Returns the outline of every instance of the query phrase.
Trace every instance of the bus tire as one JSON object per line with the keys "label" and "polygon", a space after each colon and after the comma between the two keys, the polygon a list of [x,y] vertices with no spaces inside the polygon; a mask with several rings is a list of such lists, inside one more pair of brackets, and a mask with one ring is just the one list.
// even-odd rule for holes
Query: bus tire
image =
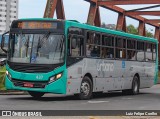
{"label": "bus tire", "polygon": [[33,98],[38,99],[42,97],[45,93],[40,92],[28,91],[28,92]]}
{"label": "bus tire", "polygon": [[87,76],[85,76],[82,81],[80,88],[80,93],[78,95],[79,99],[83,100],[87,100],[91,98],[92,97],[93,85],[91,79]]}
{"label": "bus tire", "polygon": [[133,95],[137,95],[139,92],[139,86],[140,88],[139,80],[138,76],[135,75],[132,82],[132,87],[131,94]]}
{"label": "bus tire", "polygon": [[139,86],[140,88],[139,80],[138,76],[135,75],[132,82],[132,88],[130,89],[122,90],[122,93],[125,95],[129,95],[127,94],[132,95],[137,95],[139,92]]}

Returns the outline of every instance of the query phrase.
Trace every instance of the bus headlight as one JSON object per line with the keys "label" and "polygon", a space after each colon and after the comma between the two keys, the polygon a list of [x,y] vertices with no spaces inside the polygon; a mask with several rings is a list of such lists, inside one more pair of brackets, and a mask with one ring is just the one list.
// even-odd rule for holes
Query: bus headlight
{"label": "bus headlight", "polygon": [[9,79],[12,80],[12,76],[11,75],[7,70],[6,73],[6,74]]}
{"label": "bus headlight", "polygon": [[57,75],[52,77],[49,79],[49,83],[50,83],[54,82],[62,77],[62,73],[61,73],[57,74]]}

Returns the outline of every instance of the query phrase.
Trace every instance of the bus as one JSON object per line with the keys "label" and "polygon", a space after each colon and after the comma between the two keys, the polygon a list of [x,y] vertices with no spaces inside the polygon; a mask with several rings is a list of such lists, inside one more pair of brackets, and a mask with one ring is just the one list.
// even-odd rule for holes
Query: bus
{"label": "bus", "polygon": [[102,93],[114,91],[122,91],[123,93],[135,95],[139,93],[139,89],[152,87],[156,83],[158,72],[158,43],[157,39],[134,35],[119,31],[102,28],[80,23],[78,21],[70,20],[62,20],[46,18],[36,18],[32,19],[22,19],[13,21],[9,32],[8,30],[9,38],[8,47],[4,48],[5,37],[2,38],[1,49],[7,53],[5,85],[8,90],[14,90],[27,91],[33,98],[41,98],[45,93],[62,94],[72,94],[79,97],[79,99],[85,100],[91,98],[93,93]]}

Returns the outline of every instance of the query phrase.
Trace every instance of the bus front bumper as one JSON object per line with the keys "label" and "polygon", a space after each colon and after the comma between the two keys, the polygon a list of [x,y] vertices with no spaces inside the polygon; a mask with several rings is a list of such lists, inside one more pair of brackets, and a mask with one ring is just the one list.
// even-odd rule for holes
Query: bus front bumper
{"label": "bus front bumper", "polygon": [[[56,81],[49,84],[47,84],[43,87],[45,88],[35,88],[20,86],[15,86],[15,85],[6,75],[5,82],[5,86],[7,90],[13,90],[28,91],[33,91],[40,92],[49,93],[62,94],[66,94],[66,83],[65,85],[62,79],[63,77]],[[22,81],[20,82],[24,82],[26,81]]]}

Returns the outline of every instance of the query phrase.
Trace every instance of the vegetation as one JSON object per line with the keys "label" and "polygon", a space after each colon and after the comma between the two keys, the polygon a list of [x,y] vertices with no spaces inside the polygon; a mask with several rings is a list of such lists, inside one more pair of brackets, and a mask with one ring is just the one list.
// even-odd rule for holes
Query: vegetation
{"label": "vegetation", "polygon": [[138,29],[133,26],[134,25],[131,25],[127,26],[127,31],[128,33],[138,35]]}
{"label": "vegetation", "polygon": [[4,81],[5,77],[6,68],[4,67],[0,67],[0,90],[6,90],[4,84],[5,79]]}
{"label": "vegetation", "polygon": [[[127,26],[127,33],[138,35],[138,28],[133,26],[133,24],[132,26],[131,24]],[[103,28],[112,29],[116,29],[116,25],[112,24],[106,24],[103,22],[101,26]],[[153,38],[154,37],[152,33],[147,30],[146,31],[146,37],[150,37]]]}
{"label": "vegetation", "polygon": [[[132,25],[128,25],[127,28],[127,32],[133,34],[138,35],[138,28],[137,28]],[[146,37],[150,37],[153,38],[154,37],[152,33],[147,30],[146,31]]]}

